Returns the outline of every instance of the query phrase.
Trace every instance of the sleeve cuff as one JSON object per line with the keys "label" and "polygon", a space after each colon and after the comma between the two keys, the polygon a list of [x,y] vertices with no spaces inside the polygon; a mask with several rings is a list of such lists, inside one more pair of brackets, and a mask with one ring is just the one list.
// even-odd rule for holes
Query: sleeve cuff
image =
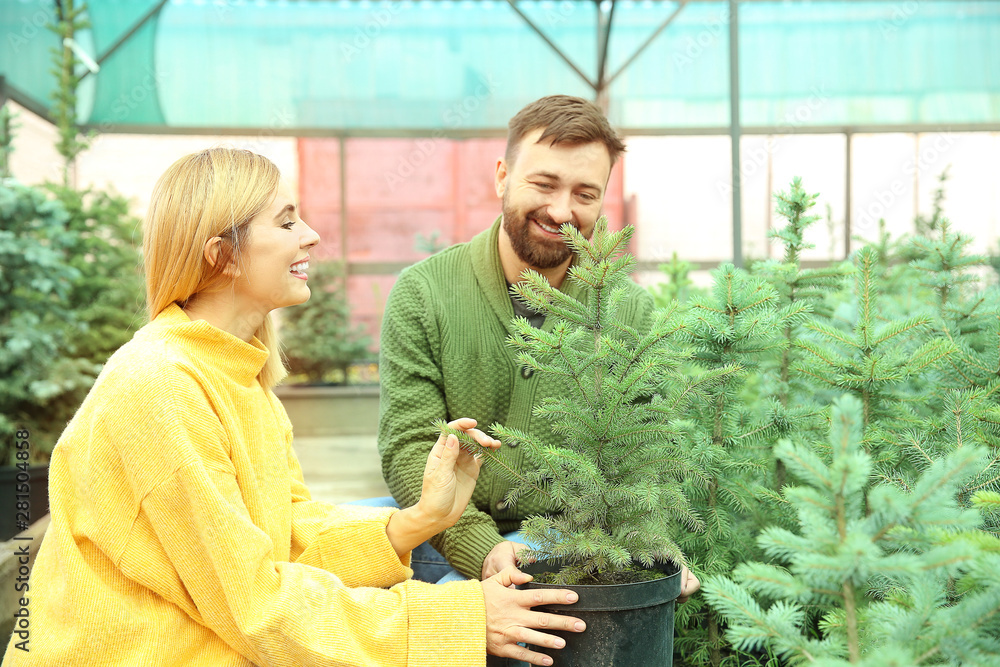
{"label": "sleeve cuff", "polygon": [[443,584],[429,584],[414,581],[405,583],[408,620],[408,648],[407,663],[409,667],[437,667],[441,665],[461,665],[465,667],[484,667],[486,659],[486,629],[485,606],[481,585],[475,581],[466,581]]}
{"label": "sleeve cuff", "polygon": [[348,587],[365,587],[388,588],[412,577],[409,553],[401,560],[386,536],[386,526],[391,516],[398,510],[394,508],[381,509],[337,506],[331,514],[328,526],[299,558],[296,562],[316,565],[334,574]]}

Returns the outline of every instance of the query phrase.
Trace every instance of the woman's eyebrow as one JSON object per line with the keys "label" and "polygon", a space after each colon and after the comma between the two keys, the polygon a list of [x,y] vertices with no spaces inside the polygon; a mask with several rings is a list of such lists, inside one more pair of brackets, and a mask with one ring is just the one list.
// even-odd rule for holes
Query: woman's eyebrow
{"label": "woman's eyebrow", "polygon": [[276,215],[273,220],[276,220],[281,217],[287,212],[294,212],[297,207],[293,204],[289,203],[280,211]]}

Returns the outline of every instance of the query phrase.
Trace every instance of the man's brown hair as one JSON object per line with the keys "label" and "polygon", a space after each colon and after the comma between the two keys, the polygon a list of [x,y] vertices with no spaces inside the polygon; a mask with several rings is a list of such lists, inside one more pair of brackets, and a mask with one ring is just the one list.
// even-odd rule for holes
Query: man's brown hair
{"label": "man's brown hair", "polygon": [[548,140],[550,145],[564,143],[572,145],[584,144],[597,141],[603,143],[608,151],[612,166],[626,149],[624,144],[600,109],[594,104],[582,98],[564,95],[552,95],[540,99],[524,107],[508,122],[509,129],[505,154],[505,160],[509,168],[513,166],[521,140],[530,132],[539,128],[545,128],[537,143]]}

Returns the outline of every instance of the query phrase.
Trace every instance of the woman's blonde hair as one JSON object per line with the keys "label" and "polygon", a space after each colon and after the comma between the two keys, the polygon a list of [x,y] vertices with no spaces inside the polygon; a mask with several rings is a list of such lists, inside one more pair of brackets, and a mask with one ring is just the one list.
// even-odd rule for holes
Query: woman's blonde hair
{"label": "woman's blonde hair", "polygon": [[[186,156],[169,167],[156,183],[144,224],[143,245],[148,311],[151,320],[174,302],[183,307],[194,294],[227,286],[233,279],[224,269],[232,262],[238,263],[241,251],[249,240],[250,221],[273,201],[280,179],[279,170],[269,159],[247,150],[217,147]],[[287,373],[280,352],[280,345],[272,319],[269,313],[255,335],[271,353],[258,377],[265,388],[276,385]],[[213,237],[220,237],[219,254],[214,266],[204,258],[204,245]]]}

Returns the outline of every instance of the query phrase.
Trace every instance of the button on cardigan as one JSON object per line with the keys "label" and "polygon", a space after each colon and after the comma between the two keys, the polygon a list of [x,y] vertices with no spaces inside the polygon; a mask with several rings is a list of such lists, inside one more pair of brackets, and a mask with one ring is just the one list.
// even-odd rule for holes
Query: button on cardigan
{"label": "button on cardigan", "polygon": [[51,523],[29,580],[30,652],[9,645],[3,665],[178,666],[322,665],[388,667],[447,665],[463,667],[485,664],[485,613],[480,584],[468,581],[439,587],[409,580],[408,558],[401,561],[384,533],[391,511],[337,506],[311,500],[291,445],[291,426],[278,399],[256,379],[269,353],[259,341],[244,342],[171,306],[113,355],[53,452],[50,471]]}

